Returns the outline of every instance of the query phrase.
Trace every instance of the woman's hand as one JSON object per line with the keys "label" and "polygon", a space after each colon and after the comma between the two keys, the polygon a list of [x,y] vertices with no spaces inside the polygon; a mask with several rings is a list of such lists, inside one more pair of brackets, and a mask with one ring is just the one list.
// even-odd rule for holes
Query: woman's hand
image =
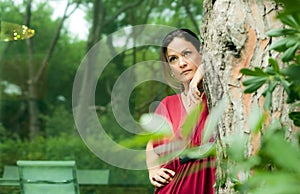
{"label": "woman's hand", "polygon": [[149,172],[149,177],[151,184],[157,187],[162,187],[169,183],[173,178],[175,174],[175,172],[169,169],[165,168],[161,168],[154,170],[154,169]]}
{"label": "woman's hand", "polygon": [[201,64],[198,68],[193,78],[189,84],[189,89],[187,94],[187,98],[188,106],[191,106],[193,104],[199,104],[197,103],[201,102],[201,93],[198,88],[199,83],[201,82],[203,78],[204,72],[203,64]]}

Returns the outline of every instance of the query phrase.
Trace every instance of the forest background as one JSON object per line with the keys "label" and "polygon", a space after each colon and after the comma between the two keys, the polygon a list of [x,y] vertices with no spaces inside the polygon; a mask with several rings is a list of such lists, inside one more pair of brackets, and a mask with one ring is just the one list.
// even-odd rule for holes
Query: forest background
{"label": "forest background", "polygon": [[[65,1],[21,1],[1,0],[0,7],[1,21],[22,25],[26,25],[35,30],[35,34],[31,39],[12,41],[1,41],[0,48],[0,83],[0,104],[1,108],[0,119],[0,175],[5,165],[15,165],[17,160],[75,160],[79,169],[110,169],[110,192],[125,193],[135,193],[127,187],[134,185],[136,192],[142,192],[154,189],[149,184],[147,171],[130,171],[112,166],[97,158],[86,146],[80,137],[75,125],[72,110],[72,93],[74,78],[77,70],[85,55],[96,42],[106,37],[110,34],[125,27],[143,24],[160,24],[175,27],[187,27],[199,34],[203,6],[201,1],[196,0],[182,1],[165,1],[155,0],[145,1],[141,0],[131,1],[120,0],[116,1],[97,0]],[[115,121],[111,106],[111,91],[118,76],[127,68],[140,61],[159,60],[159,48],[142,47],[137,49],[130,49],[123,52],[111,61],[99,79],[95,96],[96,111],[103,126],[114,141],[120,141],[129,138],[133,135],[125,131]],[[132,115],[138,120],[142,113],[148,112],[148,106],[152,101],[159,100],[164,96],[172,92],[165,84],[147,82],[136,88],[131,95],[129,104]],[[66,24],[76,19],[74,11],[79,9],[85,14],[86,25],[76,27],[88,33],[86,39],[75,37]],[[112,52],[126,46],[126,39],[130,39],[132,35],[127,33],[124,41],[116,44],[113,39],[107,39],[106,44],[110,47]],[[145,73],[151,73],[151,68],[136,72],[133,76],[137,79]],[[66,10],[53,20],[54,10],[63,5],[59,10]],[[138,185],[142,185],[144,189],[140,191]],[[120,190],[120,185],[128,188]]]}
{"label": "forest background", "polygon": [[[9,22],[17,24],[24,24],[36,30],[36,34],[30,39],[13,41],[1,41],[0,50],[1,86],[0,169],[5,165],[14,165],[18,159],[43,160],[76,160],[78,168],[98,168],[111,169],[110,184],[101,188],[101,192],[136,193],[152,192],[153,188],[149,185],[147,171],[129,171],[115,167],[104,162],[88,149],[81,139],[75,126],[72,110],[72,93],[75,74],[86,53],[100,40],[104,40],[106,46],[111,53],[116,53],[137,37],[134,31],[124,34],[125,40],[116,42],[110,34],[125,27],[143,24],[160,24],[168,26],[189,28],[199,34],[202,27],[204,38],[204,60],[214,68],[207,71],[208,87],[212,104],[220,100],[220,94],[235,94],[236,91],[248,93],[237,99],[232,95],[230,107],[225,113],[218,130],[219,155],[218,160],[217,189],[226,193],[238,191],[246,193],[250,191],[255,193],[299,191],[297,178],[299,173],[298,163],[300,156],[297,125],[299,127],[299,77],[299,39],[300,19],[297,7],[288,1],[258,1],[253,2],[235,1],[207,1],[203,2],[194,0],[186,1],[144,1],[138,0],[133,2],[96,0],[92,1],[66,1],[65,11],[61,17],[52,20],[54,8],[50,6],[48,1],[22,1],[18,3],[7,0],[3,0],[0,5],[2,22]],[[134,139],[133,135],[127,132],[117,123],[112,109],[111,98],[113,86],[120,75],[134,64],[159,58],[159,49],[153,45],[145,47],[134,47],[123,52],[110,61],[98,81],[94,108],[97,113],[99,120],[111,138],[116,142],[127,142]],[[130,97],[129,104],[131,114],[137,121],[142,114],[148,112],[152,102],[156,102],[175,91],[163,84],[153,81],[144,83],[135,88]],[[86,40],[75,37],[65,25],[74,15],[76,9],[82,9],[86,14],[87,25],[80,27],[89,33]],[[231,67],[246,58],[253,29],[263,45],[256,45],[261,52],[253,54],[253,60],[249,62],[250,69],[244,69],[240,72]],[[240,5],[246,16],[250,13],[250,20],[244,20],[245,24],[250,21],[252,29],[244,33],[232,19],[240,19],[230,12],[221,12],[226,4],[228,10]],[[155,72],[150,64],[148,68],[136,68],[131,76],[132,80],[138,80]],[[256,101],[262,106],[258,109],[251,109],[251,113],[247,116],[247,106]],[[99,187],[82,188],[83,193],[98,193]],[[274,21],[276,27],[282,27],[265,34],[264,27],[272,26]],[[281,8],[281,2],[286,5],[285,10],[276,20],[275,16]],[[263,17],[264,23],[251,23],[253,17]],[[230,20],[223,21],[222,17],[215,17],[214,13],[218,16],[227,13]],[[245,119],[239,120],[239,112],[243,112],[243,117],[250,116],[250,123]],[[245,76],[225,78],[227,72]],[[144,145],[132,141],[136,148],[144,149]],[[205,9],[206,23],[202,25],[203,8]],[[218,22],[225,22],[226,25],[210,27]],[[231,31],[221,31],[222,27],[231,27]],[[261,63],[255,64],[256,57],[262,59]],[[256,8],[264,13],[256,16]],[[211,53],[218,54],[208,58]],[[242,106],[237,102],[244,100]],[[241,130],[242,125],[248,129]],[[105,147],[106,141],[100,143]],[[272,57],[265,61],[266,56]],[[231,78],[236,84],[230,83]],[[235,175],[247,176],[242,178]],[[276,43],[278,37],[282,39]],[[284,184],[288,180],[291,184]],[[216,42],[216,37],[221,39]],[[288,104],[293,106],[286,108]]]}

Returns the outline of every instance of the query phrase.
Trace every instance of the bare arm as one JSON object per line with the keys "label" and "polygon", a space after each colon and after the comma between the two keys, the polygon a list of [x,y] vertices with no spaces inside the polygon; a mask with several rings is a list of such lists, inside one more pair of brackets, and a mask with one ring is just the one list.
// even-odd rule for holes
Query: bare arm
{"label": "bare arm", "polygon": [[169,183],[172,179],[172,178],[175,174],[175,172],[169,169],[163,168],[160,167],[159,162],[159,155],[156,154],[153,149],[153,142],[151,141],[149,141],[146,148],[146,161],[148,169],[149,175],[149,179],[152,185],[156,186],[157,187],[163,187],[164,185]]}

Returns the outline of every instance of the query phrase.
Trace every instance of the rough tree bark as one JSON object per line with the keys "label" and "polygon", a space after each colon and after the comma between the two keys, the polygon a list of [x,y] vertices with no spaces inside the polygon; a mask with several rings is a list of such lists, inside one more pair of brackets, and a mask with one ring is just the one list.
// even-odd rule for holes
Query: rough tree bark
{"label": "rough tree bark", "polygon": [[[247,122],[249,114],[253,105],[258,105],[262,106],[264,99],[262,95],[262,89],[256,93],[250,94],[244,94],[242,83],[243,77],[239,70],[246,67],[264,67],[268,66],[268,57],[279,58],[277,54],[267,50],[270,45],[272,40],[264,34],[270,29],[280,27],[281,23],[276,19],[276,15],[279,9],[275,2],[268,0],[261,1],[251,0],[247,1],[243,0],[204,0],[204,12],[203,23],[201,27],[201,34],[204,41],[203,50],[203,58],[206,69],[205,79],[206,89],[208,93],[210,107],[214,106],[224,95],[229,96],[229,105],[218,127],[217,176],[217,180],[222,180],[227,183],[216,188],[218,193],[230,193],[230,181],[228,181],[226,174],[226,169],[220,165],[220,161],[228,156],[224,150],[225,145],[223,139],[234,132],[238,132],[248,134],[251,142],[249,146],[249,154],[255,153],[259,146],[259,136],[254,136],[250,131]],[[288,108],[285,102],[286,97],[281,87],[277,87],[273,95],[273,104],[269,120],[273,118],[281,118],[286,126],[292,126],[287,116]]]}

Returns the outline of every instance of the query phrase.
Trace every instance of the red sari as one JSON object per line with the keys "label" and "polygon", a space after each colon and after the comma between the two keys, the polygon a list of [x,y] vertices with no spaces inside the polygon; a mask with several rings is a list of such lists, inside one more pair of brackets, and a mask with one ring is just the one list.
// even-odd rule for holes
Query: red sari
{"label": "red sari", "polygon": [[[155,190],[155,194],[213,194],[214,192],[213,186],[215,182],[215,176],[214,159],[210,159],[194,160],[184,163],[180,163],[179,157],[174,159],[161,167],[173,170],[175,174],[172,181],[163,187],[157,188]],[[180,137],[180,127],[184,121],[184,120],[187,115],[187,113],[184,107],[179,94],[174,95],[166,97],[162,101],[156,110],[156,113],[165,117],[172,124],[175,137]],[[204,127],[205,121],[208,115],[208,109],[206,101],[207,101],[205,95],[203,98],[204,106],[203,110],[200,116],[198,124],[191,138],[191,145],[195,146],[199,146],[201,143],[201,137],[202,131]],[[157,143],[154,147],[158,145]]]}

